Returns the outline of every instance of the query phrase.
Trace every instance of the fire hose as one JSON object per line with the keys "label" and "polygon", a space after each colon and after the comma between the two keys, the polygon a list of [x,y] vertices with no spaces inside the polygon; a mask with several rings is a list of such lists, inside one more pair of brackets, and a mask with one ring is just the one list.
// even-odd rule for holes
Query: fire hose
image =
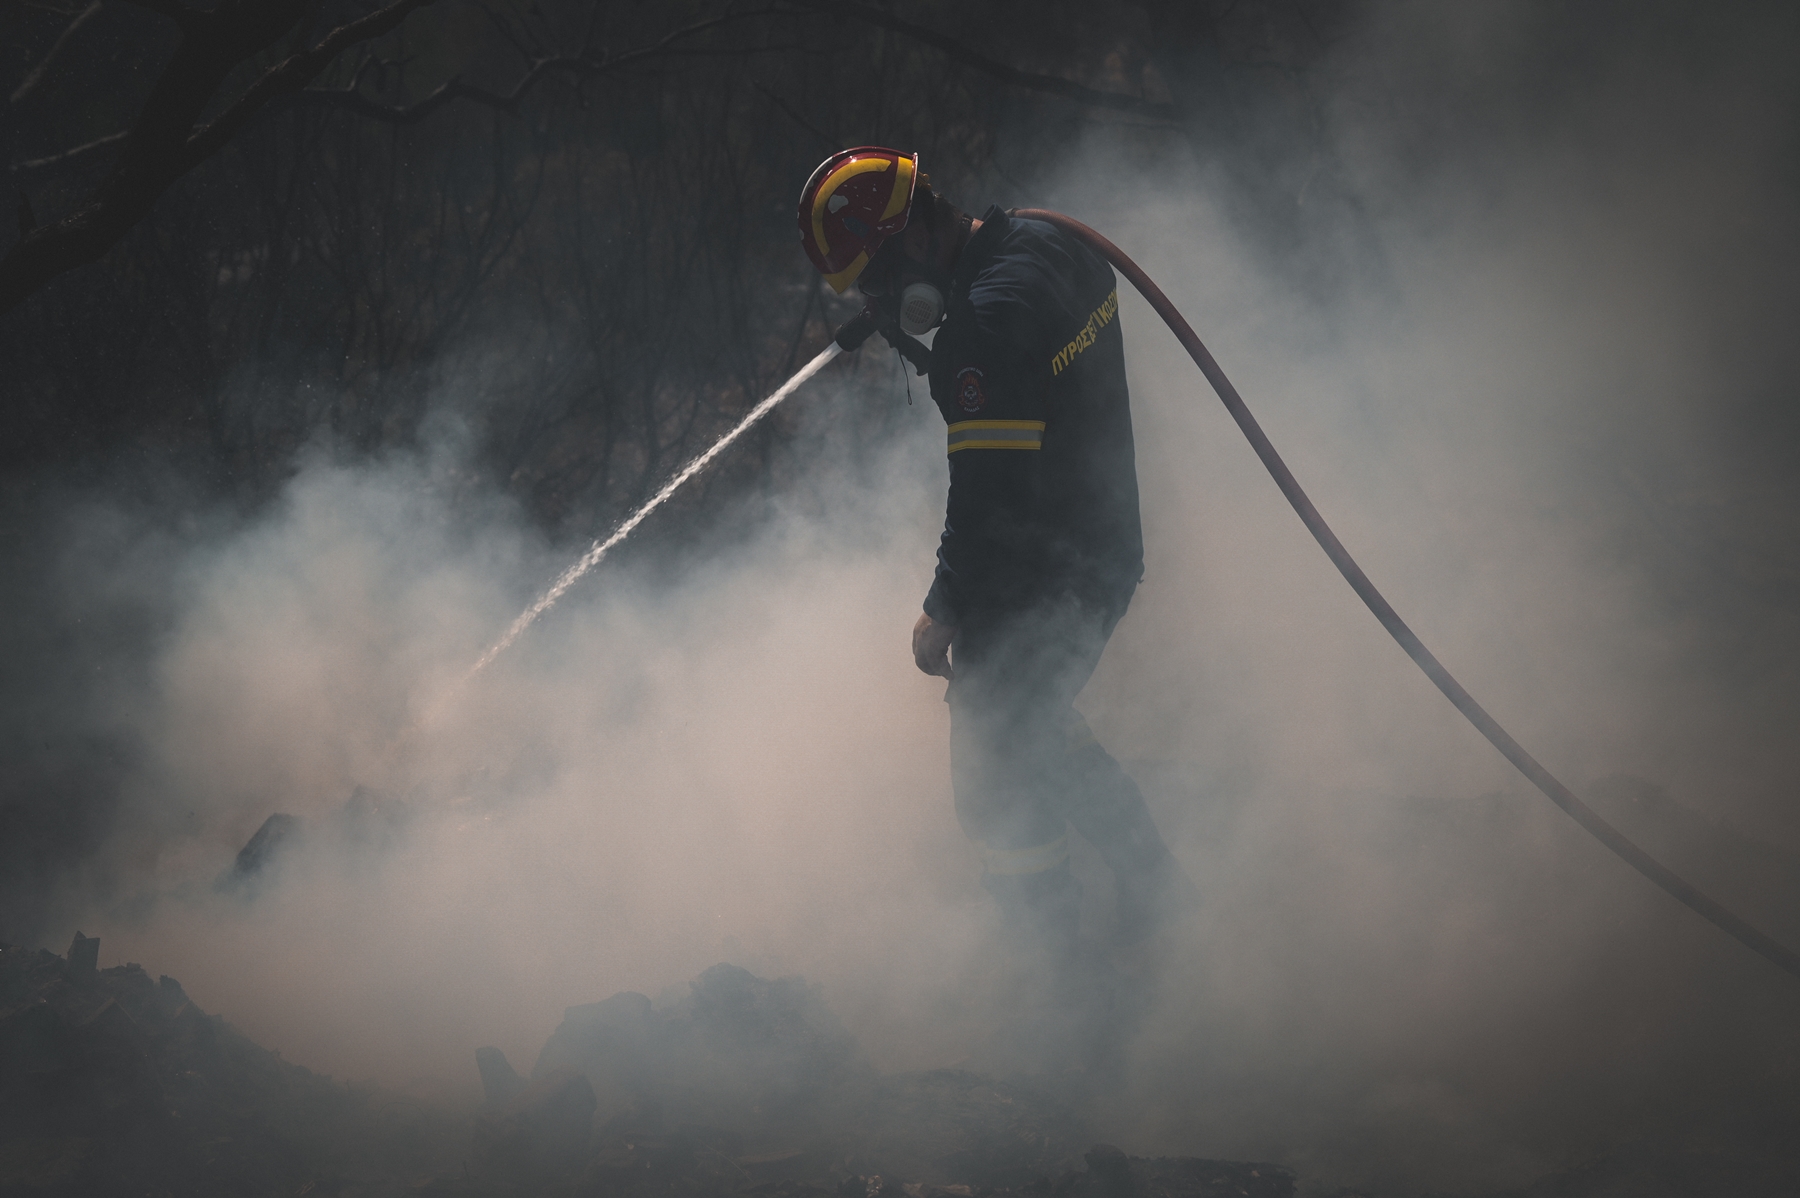
{"label": "fire hose", "polygon": [[[1163,319],[1207,379],[1306,528],[1383,627],[1460,713],[1525,777],[1604,846],[1676,900],[1788,973],[1800,978],[1800,955],[1768,936],[1651,857],[1558,780],[1488,713],[1436,658],[1378,590],[1322,517],[1223,371],[1173,303],[1131,258],[1093,228],[1049,209],[1013,209],[1012,216],[1050,223],[1087,243],[1123,273]],[[841,329],[836,340],[844,349],[852,349],[877,330],[923,374],[927,350],[869,310]]]}

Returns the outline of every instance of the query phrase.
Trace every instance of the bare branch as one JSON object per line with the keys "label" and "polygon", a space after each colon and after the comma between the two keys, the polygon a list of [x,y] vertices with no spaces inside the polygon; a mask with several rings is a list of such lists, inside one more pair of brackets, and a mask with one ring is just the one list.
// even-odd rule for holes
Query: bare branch
{"label": "bare branch", "polygon": [[299,93],[299,98],[307,102],[343,108],[363,117],[403,124],[417,123],[455,99],[466,99],[507,112],[513,111],[526,92],[538,81],[544,71],[563,64],[566,60],[547,59],[533,64],[509,92],[499,93],[464,82],[460,76],[453,77],[410,105],[395,105],[371,98],[355,86],[338,89],[307,88]]}
{"label": "bare branch", "polygon": [[90,4],[78,14],[57,38],[38,65],[26,75],[10,97],[10,103],[17,106],[41,85],[60,55],[77,32],[97,15],[101,8],[100,0],[93,0]]}
{"label": "bare branch", "polygon": [[1172,104],[1154,102],[1123,93],[1102,91],[1056,76],[1024,71],[971,50],[955,38],[898,17],[881,8],[854,0],[787,0],[792,4],[818,11],[847,17],[891,31],[933,47],[955,61],[1016,86],[1061,97],[1089,107],[1124,112],[1161,121],[1173,121],[1177,115]]}
{"label": "bare branch", "polygon": [[188,139],[183,167],[184,171],[213,154],[240,131],[249,120],[275,96],[300,92],[342,51],[352,45],[381,36],[398,26],[412,11],[435,0],[396,0],[380,10],[334,29],[313,48],[296,53],[264,74],[220,115]]}
{"label": "bare branch", "polygon": [[14,170],[34,170],[58,165],[94,150],[121,143],[128,137],[128,131],[122,130],[43,158],[23,161],[15,164]]}
{"label": "bare branch", "polygon": [[771,101],[785,115],[795,123],[827,144],[831,152],[846,148],[841,140],[826,132],[784,101],[781,97],[758,82],[752,81],[751,86]]}
{"label": "bare branch", "polygon": [[602,0],[594,0],[590,6],[587,23],[581,42],[584,52],[592,47],[602,9]]}
{"label": "bare branch", "polygon": [[195,124],[233,68],[276,44],[319,6],[320,0],[246,0],[205,10],[191,9],[172,0],[132,0],[181,22],[184,36],[121,142],[121,151],[114,168],[81,208],[59,221],[30,230],[0,261],[0,313],[8,310],[60,274],[98,259],[147,213],[168,186],[231,139],[274,98],[301,91],[346,47],[387,33],[428,0],[399,0],[331,31],[315,46],[294,54],[266,72],[216,118],[196,131]]}
{"label": "bare branch", "polygon": [[361,71],[347,87],[338,89],[310,88],[298,93],[303,100],[345,108],[365,117],[399,123],[417,123],[454,99],[464,99],[512,113],[527,93],[548,74],[561,71],[586,76],[600,75],[655,58],[681,53],[680,43],[731,23],[768,15],[776,10],[767,8],[738,13],[729,13],[684,26],[645,46],[613,54],[587,49],[577,54],[535,58],[509,91],[497,92],[455,76],[412,104],[396,105],[372,98],[360,91]]}
{"label": "bare branch", "polygon": [[496,31],[503,38],[527,61],[532,61],[541,56],[540,48],[528,47],[514,32],[510,25],[499,16],[492,7],[484,4],[480,8],[488,22]]}
{"label": "bare branch", "polygon": [[205,11],[194,8],[177,0],[126,0],[126,2],[170,18],[179,26],[186,30],[195,19],[212,15]]}

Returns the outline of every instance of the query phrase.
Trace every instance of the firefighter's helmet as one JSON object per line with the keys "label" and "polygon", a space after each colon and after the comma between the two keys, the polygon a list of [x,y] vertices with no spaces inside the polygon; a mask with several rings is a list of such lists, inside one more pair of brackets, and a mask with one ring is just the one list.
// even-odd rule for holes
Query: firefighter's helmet
{"label": "firefighter's helmet", "polygon": [[835,153],[817,167],[800,196],[798,222],[803,246],[813,264],[837,293],[843,293],[857,278],[885,240],[905,229],[918,178],[917,157],[883,147],[860,147]]}

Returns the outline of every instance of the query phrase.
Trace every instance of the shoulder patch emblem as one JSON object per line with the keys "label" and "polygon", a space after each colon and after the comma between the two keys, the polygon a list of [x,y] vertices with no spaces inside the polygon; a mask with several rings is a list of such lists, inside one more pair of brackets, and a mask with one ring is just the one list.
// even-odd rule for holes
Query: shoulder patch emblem
{"label": "shoulder patch emblem", "polygon": [[985,406],[986,397],[982,382],[984,375],[982,370],[973,366],[965,366],[958,371],[955,377],[954,395],[957,405],[965,412],[973,414],[978,412]]}

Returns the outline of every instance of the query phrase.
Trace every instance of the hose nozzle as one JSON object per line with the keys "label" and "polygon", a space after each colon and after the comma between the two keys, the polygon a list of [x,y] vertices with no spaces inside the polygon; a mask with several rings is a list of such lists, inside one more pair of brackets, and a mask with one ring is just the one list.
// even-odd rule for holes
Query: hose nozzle
{"label": "hose nozzle", "polygon": [[832,337],[834,341],[844,352],[854,352],[877,330],[879,317],[873,306],[869,305],[864,307],[859,313],[841,326]]}
{"label": "hose nozzle", "polygon": [[876,331],[912,365],[916,375],[922,376],[928,374],[930,365],[930,351],[928,347],[902,331],[895,316],[877,309],[876,304],[869,304],[837,330],[833,337],[834,342],[847,353],[859,349]]}

